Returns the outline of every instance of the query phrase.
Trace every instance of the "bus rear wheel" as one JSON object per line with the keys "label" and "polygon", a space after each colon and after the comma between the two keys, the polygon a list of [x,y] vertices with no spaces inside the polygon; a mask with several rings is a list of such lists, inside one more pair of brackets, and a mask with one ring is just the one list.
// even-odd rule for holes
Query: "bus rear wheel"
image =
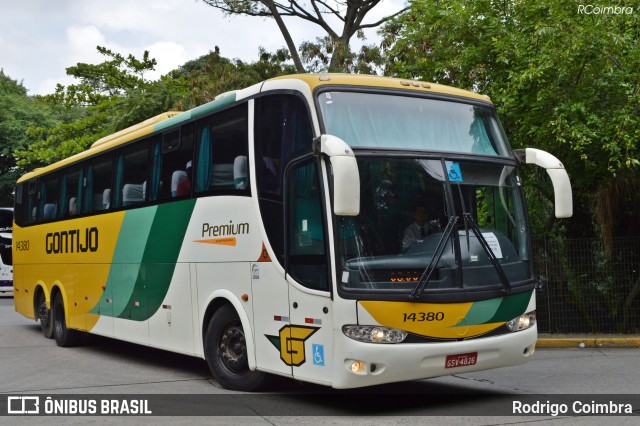
{"label": "bus rear wheel", "polygon": [[53,322],[51,316],[51,309],[47,308],[46,299],[44,293],[41,291],[38,295],[36,303],[36,312],[40,325],[44,337],[49,338],[49,339],[53,337]]}
{"label": "bus rear wheel", "polygon": [[68,329],[66,325],[66,321],[64,309],[64,302],[61,294],[59,292],[54,299],[52,309],[53,335],[58,346],[65,347],[75,346],[79,341],[81,333],[76,330]]}
{"label": "bus rear wheel", "polygon": [[240,391],[252,391],[257,389],[263,384],[266,375],[262,372],[249,370],[246,340],[241,322],[233,307],[225,305],[215,312],[208,325],[205,337],[205,356],[210,370],[215,379],[225,388]]}

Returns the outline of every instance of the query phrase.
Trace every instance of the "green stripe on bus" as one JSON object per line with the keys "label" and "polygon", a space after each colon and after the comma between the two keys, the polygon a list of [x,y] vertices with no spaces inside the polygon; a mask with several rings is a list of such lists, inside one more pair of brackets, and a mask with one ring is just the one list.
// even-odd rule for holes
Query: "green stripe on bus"
{"label": "green stripe on bus", "polygon": [[108,303],[103,296],[95,307],[88,312],[92,313],[111,316],[119,316],[125,309],[132,293],[137,279],[140,263],[141,263],[157,207],[153,207],[131,210],[125,213],[113,256],[108,279],[104,293],[111,295],[123,295],[123,297],[111,297],[112,303]]}
{"label": "green stripe on bus", "polygon": [[175,267],[195,204],[195,200],[188,200],[181,202],[169,203],[158,206],[146,244],[136,282],[127,305],[117,317],[139,321],[147,320],[158,310],[168,291]]}
{"label": "green stripe on bus", "polygon": [[529,291],[520,293],[504,297],[498,309],[493,317],[488,322],[490,323],[507,322],[525,313],[525,311],[530,301],[533,291]]}
{"label": "green stripe on bus", "polygon": [[180,114],[165,120],[154,125],[153,130],[156,131],[162,130],[200,116],[205,115],[234,103],[237,97],[235,93],[229,93],[228,95]]}
{"label": "green stripe on bus", "polygon": [[235,102],[236,100],[236,93],[229,93],[223,97],[215,100],[206,104],[202,105],[191,110],[191,117],[196,118],[210,113],[219,109],[221,109]]}
{"label": "green stripe on bus", "polygon": [[532,291],[512,295],[483,301],[474,302],[463,320],[456,324],[455,327],[462,326],[467,326],[496,323],[501,322],[506,322],[524,313],[527,306],[530,300]]}
{"label": "green stripe on bus", "polygon": [[491,318],[494,316],[504,298],[501,297],[493,299],[474,302],[465,316],[466,317],[454,326],[464,326],[477,325],[489,323]]}

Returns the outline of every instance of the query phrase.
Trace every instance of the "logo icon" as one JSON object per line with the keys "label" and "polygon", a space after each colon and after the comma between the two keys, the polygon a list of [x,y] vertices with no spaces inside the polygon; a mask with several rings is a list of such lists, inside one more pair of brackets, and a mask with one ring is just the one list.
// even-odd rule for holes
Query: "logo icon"
{"label": "logo icon", "polygon": [[39,414],[39,396],[9,396],[7,402],[7,410],[8,408],[7,414]]}
{"label": "logo icon", "polygon": [[306,359],[305,348],[304,342],[320,328],[301,326],[286,325],[279,330],[279,336],[265,335],[269,340],[280,352],[280,358],[286,365],[293,366],[299,366],[305,363]]}

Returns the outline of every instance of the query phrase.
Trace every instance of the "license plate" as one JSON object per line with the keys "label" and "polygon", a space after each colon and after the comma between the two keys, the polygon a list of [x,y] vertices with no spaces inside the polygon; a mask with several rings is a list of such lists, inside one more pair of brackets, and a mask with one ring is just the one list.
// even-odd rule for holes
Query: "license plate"
{"label": "license plate", "polygon": [[472,353],[468,353],[451,355],[446,355],[445,368],[452,368],[468,366],[475,365],[477,361],[477,357],[478,355],[476,351]]}

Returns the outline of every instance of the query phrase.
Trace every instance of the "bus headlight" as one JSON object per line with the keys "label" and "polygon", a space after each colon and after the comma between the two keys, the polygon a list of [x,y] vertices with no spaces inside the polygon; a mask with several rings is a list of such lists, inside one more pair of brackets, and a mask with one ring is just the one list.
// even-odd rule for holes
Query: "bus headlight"
{"label": "bus headlight", "polygon": [[507,328],[512,332],[522,331],[531,327],[536,323],[536,311],[531,311],[513,319],[506,324]]}
{"label": "bus headlight", "polygon": [[378,326],[345,325],[342,328],[343,333],[348,337],[358,341],[370,343],[384,343],[388,344],[395,343],[400,343],[407,337],[408,333],[402,330]]}

